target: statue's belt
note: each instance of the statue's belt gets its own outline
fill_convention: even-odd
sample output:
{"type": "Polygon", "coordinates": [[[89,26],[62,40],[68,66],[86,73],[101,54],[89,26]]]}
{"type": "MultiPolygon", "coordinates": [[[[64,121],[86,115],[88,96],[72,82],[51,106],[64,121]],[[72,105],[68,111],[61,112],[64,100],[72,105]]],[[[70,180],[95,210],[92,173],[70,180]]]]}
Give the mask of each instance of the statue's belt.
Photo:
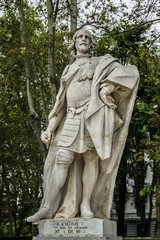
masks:
{"type": "Polygon", "coordinates": [[[69,113],[70,112],[76,114],[80,113],[84,110],[87,110],[89,104],[90,98],[89,96],[88,99],[87,97],[84,101],[83,99],[83,103],[81,100],[80,102],[75,104],[71,104],[71,105],[67,107],[67,112],[69,113]]]}

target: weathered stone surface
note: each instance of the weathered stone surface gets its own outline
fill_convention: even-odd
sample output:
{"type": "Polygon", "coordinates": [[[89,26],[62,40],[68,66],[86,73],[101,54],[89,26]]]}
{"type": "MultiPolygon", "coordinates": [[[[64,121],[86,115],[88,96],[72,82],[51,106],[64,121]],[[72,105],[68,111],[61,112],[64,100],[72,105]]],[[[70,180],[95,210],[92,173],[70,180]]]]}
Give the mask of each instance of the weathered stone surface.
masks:
{"type": "Polygon", "coordinates": [[[88,240],[122,240],[122,237],[33,237],[33,240],[85,240],[83,239],[88,240]]]}
{"type": "Polygon", "coordinates": [[[116,222],[108,220],[100,219],[88,219],[74,218],[76,219],[72,219],[64,220],[65,219],[57,220],[50,219],[46,220],[43,220],[39,221],[38,225],[39,231],[39,236],[48,237],[54,236],[55,237],[97,237],[112,236],[112,237],[117,235],[117,229],[116,222]]]}

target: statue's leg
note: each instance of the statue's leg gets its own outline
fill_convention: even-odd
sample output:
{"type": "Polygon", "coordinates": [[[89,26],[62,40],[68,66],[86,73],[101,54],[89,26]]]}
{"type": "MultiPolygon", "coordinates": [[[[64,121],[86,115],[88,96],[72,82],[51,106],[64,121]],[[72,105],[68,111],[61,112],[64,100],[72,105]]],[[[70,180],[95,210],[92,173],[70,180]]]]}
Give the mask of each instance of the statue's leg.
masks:
{"type": "Polygon", "coordinates": [[[51,211],[52,206],[60,190],[63,186],[65,183],[67,177],[68,169],[74,158],[74,153],[65,149],[62,149],[60,148],[57,153],[56,157],[56,161],[52,172],[51,175],[52,175],[51,180],[51,181],[47,187],[47,189],[45,201],[43,205],[37,213],[27,219],[28,222],[34,222],[39,220],[48,218],[52,218],[51,211]]]}
{"type": "Polygon", "coordinates": [[[87,152],[83,154],[84,158],[84,163],[85,161],[84,167],[82,179],[83,183],[83,190],[81,206],[80,205],[81,213],[81,217],[84,218],[93,218],[93,214],[90,207],[90,202],[91,196],[97,180],[99,168],[99,157],[97,154],[96,150],[91,150],[93,151],[87,151],[87,152]]]}

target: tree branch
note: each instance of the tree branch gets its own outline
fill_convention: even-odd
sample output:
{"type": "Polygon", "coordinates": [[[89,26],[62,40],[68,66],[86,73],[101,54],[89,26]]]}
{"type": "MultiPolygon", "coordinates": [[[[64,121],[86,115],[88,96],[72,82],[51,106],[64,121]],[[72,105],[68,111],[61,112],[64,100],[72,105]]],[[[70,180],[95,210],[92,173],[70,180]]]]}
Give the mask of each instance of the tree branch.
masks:
{"type": "MultiPolygon", "coordinates": [[[[31,116],[32,124],[33,124],[35,133],[38,141],[42,150],[43,155],[43,159],[45,160],[47,152],[46,146],[44,144],[41,140],[40,135],[41,137],[41,126],[38,114],[36,112],[32,95],[31,86],[31,81],[33,82],[36,78],[38,82],[38,75],[36,69],[35,63],[33,58],[28,55],[26,51],[25,51],[24,55],[25,67],[26,74],[27,78],[26,77],[27,87],[27,96],[29,108],[31,116]],[[31,66],[31,70],[30,68],[31,66]],[[33,76],[32,74],[33,72],[33,76]]],[[[33,51],[33,49],[30,40],[28,30],[26,26],[26,22],[25,18],[22,4],[22,0],[17,0],[18,10],[19,8],[20,20],[20,25],[21,35],[22,45],[24,46],[31,51],[33,51]]]]}
{"type": "Polygon", "coordinates": [[[56,3],[54,14],[53,21],[56,22],[58,10],[59,4],[59,0],[57,0],[56,3]]]}
{"type": "Polygon", "coordinates": [[[81,29],[86,26],[92,25],[93,27],[93,24],[98,24],[100,22],[96,21],[92,21],[92,22],[87,21],[87,22],[81,25],[78,29],[78,30],[81,29]]]}
{"type": "Polygon", "coordinates": [[[117,35],[117,36],[122,34],[125,33],[136,30],[137,29],[141,28],[141,27],[151,23],[154,23],[160,21],[160,17],[159,19],[153,20],[148,21],[143,23],[142,22],[138,25],[132,28],[121,31],[116,32],[118,33],[112,34],[110,35],[113,36],[117,35]]]}

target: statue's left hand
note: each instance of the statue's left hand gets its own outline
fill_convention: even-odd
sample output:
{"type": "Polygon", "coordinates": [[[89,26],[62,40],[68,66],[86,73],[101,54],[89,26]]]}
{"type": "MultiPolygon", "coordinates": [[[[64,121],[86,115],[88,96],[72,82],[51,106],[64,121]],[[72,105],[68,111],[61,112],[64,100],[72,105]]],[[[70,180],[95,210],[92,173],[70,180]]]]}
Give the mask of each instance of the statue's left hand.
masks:
{"type": "Polygon", "coordinates": [[[108,93],[107,87],[105,87],[101,89],[99,94],[101,99],[108,107],[113,109],[114,110],[118,107],[115,105],[115,101],[112,96],[108,93]]]}

